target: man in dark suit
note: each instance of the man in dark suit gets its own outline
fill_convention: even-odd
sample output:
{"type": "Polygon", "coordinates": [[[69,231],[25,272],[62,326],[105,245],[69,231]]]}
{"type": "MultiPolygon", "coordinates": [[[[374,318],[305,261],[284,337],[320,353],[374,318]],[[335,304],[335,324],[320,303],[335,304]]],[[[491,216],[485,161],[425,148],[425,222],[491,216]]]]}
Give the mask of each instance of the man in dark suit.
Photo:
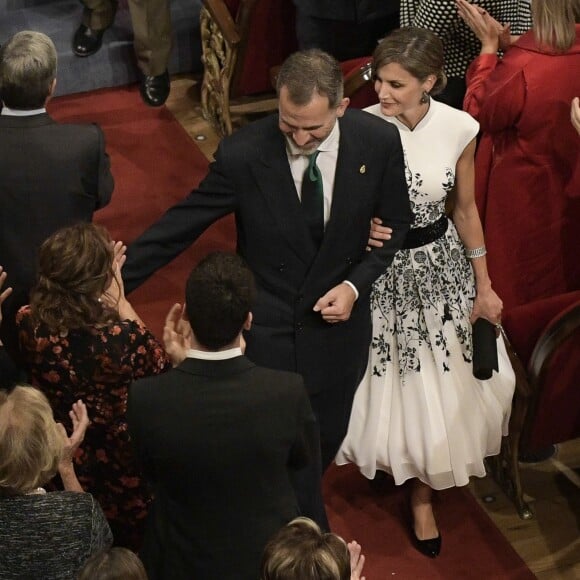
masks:
{"type": "MultiPolygon", "coordinates": [[[[396,127],[359,110],[347,110],[348,99],[343,98],[342,74],[336,60],[319,50],[294,53],[282,66],[278,78],[279,114],[251,123],[221,142],[207,176],[200,185],[130,245],[123,275],[128,292],[189,246],[212,223],[227,213],[235,212],[237,228],[237,248],[257,278],[258,295],[252,328],[247,334],[247,357],[262,366],[298,372],[303,376],[321,431],[323,469],[331,462],[346,432],[354,393],[366,368],[371,331],[369,297],[373,281],[384,272],[404,240],[411,218],[400,138],[396,127]],[[392,237],[381,248],[365,253],[371,217],[375,216],[392,229],[392,237]],[[318,184],[323,191],[311,191],[318,184]]],[[[304,508],[304,512],[324,526],[324,522],[304,508]]]]}
{"type": "Polygon", "coordinates": [[[14,346],[14,316],[16,309],[28,301],[28,293],[36,277],[36,254],[41,243],[56,230],[80,221],[91,221],[94,211],[106,205],[110,200],[114,185],[102,131],[97,125],[57,124],[46,112],[45,106],[54,91],[56,83],[57,55],[54,45],[47,36],[38,32],[24,31],[14,35],[0,48],[0,98],[4,105],[0,119],[0,263],[8,273],[8,282],[14,291],[5,304],[5,324],[2,330],[7,346],[14,346]]]}
{"type": "Polygon", "coordinates": [[[242,330],[248,330],[252,322],[251,306],[256,295],[252,274],[239,256],[215,252],[200,262],[187,281],[185,310],[192,329],[188,336],[182,332],[173,340],[178,304],[170,313],[164,335],[168,351],[175,362],[183,361],[168,373],[137,381],[130,389],[128,405],[128,424],[137,457],[153,487],[155,497],[148,516],[142,556],[149,579],[254,580],[258,577],[261,554],[269,538],[299,513],[297,502],[289,477],[290,470],[303,466],[309,458],[308,435],[314,420],[302,379],[298,374],[259,368],[241,353],[242,330]]]}
{"type": "Polygon", "coordinates": [[[399,27],[399,0],[293,0],[296,7],[296,34],[300,49],[319,48],[331,54],[340,61],[358,57],[372,55],[379,39],[383,38],[392,30],[399,27]]]}

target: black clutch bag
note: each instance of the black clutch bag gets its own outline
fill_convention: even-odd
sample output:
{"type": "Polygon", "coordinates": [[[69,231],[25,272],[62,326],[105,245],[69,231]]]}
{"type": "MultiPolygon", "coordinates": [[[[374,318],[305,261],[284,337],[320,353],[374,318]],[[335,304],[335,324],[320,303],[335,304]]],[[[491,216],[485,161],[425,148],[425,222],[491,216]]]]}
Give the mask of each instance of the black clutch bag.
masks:
{"type": "Polygon", "coordinates": [[[486,319],[478,318],[473,325],[472,329],[473,349],[473,375],[480,380],[486,380],[492,377],[493,370],[498,371],[498,363],[497,344],[496,329],[494,325],[486,319]]]}

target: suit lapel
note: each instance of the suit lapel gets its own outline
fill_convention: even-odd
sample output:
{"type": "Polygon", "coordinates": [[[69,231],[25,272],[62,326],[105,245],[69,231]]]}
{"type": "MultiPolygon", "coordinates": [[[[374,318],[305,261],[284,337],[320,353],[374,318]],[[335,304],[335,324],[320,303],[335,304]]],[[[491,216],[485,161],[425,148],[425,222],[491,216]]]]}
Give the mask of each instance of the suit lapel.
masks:
{"type": "Polygon", "coordinates": [[[330,216],[325,230],[325,234],[322,245],[332,243],[332,237],[344,234],[351,217],[352,208],[357,202],[357,195],[360,191],[357,181],[364,175],[363,171],[364,163],[365,147],[356,142],[356,136],[348,134],[347,129],[339,118],[341,131],[335,177],[330,216]]]}
{"type": "Polygon", "coordinates": [[[261,162],[256,165],[253,170],[257,185],[264,196],[271,212],[277,222],[280,232],[288,241],[291,247],[300,259],[307,264],[312,263],[317,251],[316,247],[311,239],[302,210],[288,162],[284,137],[276,127],[277,134],[275,141],[270,142],[268,148],[261,151],[259,155],[261,162]]]}

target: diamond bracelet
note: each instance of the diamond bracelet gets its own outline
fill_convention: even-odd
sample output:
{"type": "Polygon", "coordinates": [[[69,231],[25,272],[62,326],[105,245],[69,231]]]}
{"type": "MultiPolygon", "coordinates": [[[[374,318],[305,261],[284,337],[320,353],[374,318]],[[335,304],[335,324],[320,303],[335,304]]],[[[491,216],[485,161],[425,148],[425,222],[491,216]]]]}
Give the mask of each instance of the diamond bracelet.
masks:
{"type": "Polygon", "coordinates": [[[465,254],[468,259],[472,259],[481,257],[485,256],[487,252],[485,246],[481,246],[473,249],[467,249],[465,250],[465,254]]]}

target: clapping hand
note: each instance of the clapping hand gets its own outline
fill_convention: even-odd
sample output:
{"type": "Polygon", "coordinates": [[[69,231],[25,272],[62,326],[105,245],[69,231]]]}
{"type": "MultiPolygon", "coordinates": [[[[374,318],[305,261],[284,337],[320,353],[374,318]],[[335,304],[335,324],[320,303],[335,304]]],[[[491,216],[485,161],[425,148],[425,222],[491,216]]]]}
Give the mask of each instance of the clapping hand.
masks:
{"type": "MultiPolygon", "coordinates": [[[[12,292],[12,288],[7,286],[0,294],[0,326],[2,322],[2,310],[1,308],[3,303],[6,299],[12,292]]],[[[7,277],[7,274],[0,265],[0,291],[7,277]]]]}
{"type": "Polygon", "coordinates": [[[365,561],[365,556],[361,554],[362,550],[360,545],[356,541],[352,541],[347,544],[348,549],[350,554],[350,561],[351,575],[350,580],[365,580],[365,576],[361,576],[365,561]]]}
{"type": "Polygon", "coordinates": [[[174,367],[180,364],[186,357],[186,353],[188,349],[192,348],[192,332],[189,323],[184,316],[185,307],[177,303],[172,306],[167,315],[163,332],[163,340],[165,349],[171,360],[174,367]]]}
{"type": "Polygon", "coordinates": [[[64,451],[60,462],[62,467],[68,467],[71,463],[76,451],[84,439],[85,433],[90,423],[86,406],[82,400],[78,400],[73,404],[69,413],[73,426],[73,431],[70,437],[68,435],[64,426],[59,422],[57,426],[64,442],[64,451]]]}
{"type": "Polygon", "coordinates": [[[496,53],[501,44],[503,49],[510,45],[510,37],[509,26],[503,26],[496,20],[484,9],[465,0],[455,0],[459,15],[474,33],[482,43],[482,52],[489,53],[496,53]]]}
{"type": "Polygon", "coordinates": [[[111,308],[117,309],[121,301],[125,299],[124,285],[121,274],[121,270],[126,260],[126,245],[119,241],[111,241],[111,250],[113,254],[113,262],[112,267],[113,271],[113,275],[108,286],[101,297],[101,301],[111,308]]]}

